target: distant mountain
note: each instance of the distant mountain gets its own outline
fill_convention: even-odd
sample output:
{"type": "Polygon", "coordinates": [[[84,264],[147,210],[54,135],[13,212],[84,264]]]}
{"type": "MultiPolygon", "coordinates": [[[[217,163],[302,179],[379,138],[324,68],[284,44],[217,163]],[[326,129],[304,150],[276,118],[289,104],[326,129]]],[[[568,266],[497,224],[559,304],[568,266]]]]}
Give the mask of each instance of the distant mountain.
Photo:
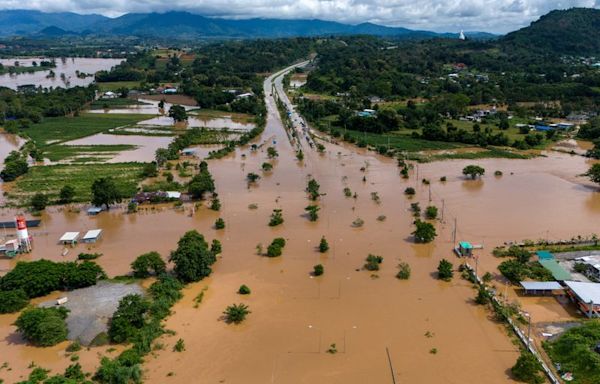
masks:
{"type": "Polygon", "coordinates": [[[559,10],[553,11],[543,16],[529,26],[508,34],[501,39],[501,43],[510,48],[519,48],[537,51],[551,52],[559,54],[582,55],[600,55],[600,10],[585,8],[573,8],[568,10],[559,10]]]}
{"type": "MultiPolygon", "coordinates": [[[[114,18],[109,18],[97,15],[81,15],[70,13],[44,13],[37,11],[15,10],[17,11],[0,11],[0,36],[22,35],[33,36],[37,35],[56,36],[73,33],[86,34],[135,36],[185,39],[190,38],[264,38],[306,36],[363,34],[416,39],[438,37],[456,38],[459,34],[442,34],[426,31],[417,31],[399,27],[390,27],[367,23],[352,25],[320,20],[248,19],[237,20],[206,17],[186,12],[146,13],[133,13],[114,18]],[[53,30],[48,27],[59,28],[53,30]]],[[[494,38],[494,35],[477,32],[466,35],[474,38],[494,38]]]]}
{"type": "Polygon", "coordinates": [[[2,10],[0,13],[0,35],[4,36],[19,35],[28,35],[40,32],[48,27],[56,27],[64,30],[81,31],[90,26],[110,19],[100,15],[82,15],[74,13],[65,12],[59,13],[46,13],[38,11],[22,10],[2,10]]]}

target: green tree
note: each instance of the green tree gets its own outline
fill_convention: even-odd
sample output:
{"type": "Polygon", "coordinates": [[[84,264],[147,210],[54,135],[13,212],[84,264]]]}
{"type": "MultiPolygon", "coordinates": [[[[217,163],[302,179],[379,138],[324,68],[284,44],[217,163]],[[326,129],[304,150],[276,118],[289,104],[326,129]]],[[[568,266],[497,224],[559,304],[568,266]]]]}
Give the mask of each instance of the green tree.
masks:
{"type": "Polygon", "coordinates": [[[260,175],[259,175],[255,173],[252,172],[248,173],[246,178],[247,178],[248,183],[254,183],[260,179],[260,175]]]}
{"type": "Polygon", "coordinates": [[[134,262],[131,263],[133,274],[136,278],[146,278],[153,274],[156,276],[158,276],[166,272],[166,264],[158,252],[150,252],[141,255],[136,258],[134,262]]]}
{"type": "Polygon", "coordinates": [[[65,340],[68,333],[65,321],[68,313],[67,309],[63,307],[57,308],[31,308],[24,310],[17,319],[15,323],[18,331],[31,343],[38,346],[53,346],[65,340]]]}
{"type": "Polygon", "coordinates": [[[158,167],[156,162],[145,163],[142,172],[142,176],[145,178],[157,177],[158,175],[158,167]]]}
{"type": "Polygon", "coordinates": [[[323,275],[324,271],[324,267],[322,264],[318,264],[313,267],[313,275],[315,276],[319,276],[323,275]]]}
{"type": "Polygon", "coordinates": [[[131,340],[145,324],[145,316],[150,308],[150,303],[140,295],[136,294],[125,295],[119,302],[119,305],[110,322],[108,333],[111,341],[118,343],[123,343],[131,340]]]}
{"type": "Polygon", "coordinates": [[[269,163],[265,162],[264,162],[261,167],[264,172],[268,172],[272,170],[273,169],[273,165],[269,163]]]}
{"type": "Polygon", "coordinates": [[[176,122],[180,122],[188,120],[188,116],[186,111],[184,107],[180,105],[174,105],[169,108],[168,115],[170,117],[176,122]]]}
{"type": "Polygon", "coordinates": [[[74,199],[76,193],[74,188],[70,185],[64,185],[60,191],[59,196],[59,202],[62,204],[67,204],[71,203],[74,199]]]}
{"type": "Polygon", "coordinates": [[[415,231],[411,234],[415,237],[415,242],[420,243],[428,243],[434,240],[437,235],[435,227],[430,223],[422,221],[417,219],[415,222],[415,231]]]}
{"type": "Polygon", "coordinates": [[[208,169],[201,169],[199,174],[195,175],[192,179],[188,185],[188,193],[195,199],[201,199],[206,192],[214,192],[215,188],[214,181],[208,169]]]}
{"type": "Polygon", "coordinates": [[[246,319],[247,315],[251,313],[248,306],[244,304],[240,303],[241,304],[235,304],[228,306],[223,313],[225,318],[226,323],[231,323],[238,324],[242,322],[246,319]]]}
{"type": "Polygon", "coordinates": [[[514,377],[514,378],[520,381],[531,384],[540,384],[545,382],[544,378],[541,374],[542,369],[540,364],[534,356],[530,352],[526,351],[522,351],[514,366],[510,369],[514,377]]]}
{"type": "Polygon", "coordinates": [[[320,209],[320,207],[316,205],[310,205],[305,208],[306,213],[307,211],[308,213],[310,222],[311,221],[317,221],[318,219],[318,212],[320,209]]]}
{"type": "Polygon", "coordinates": [[[174,269],[175,273],[180,280],[186,283],[198,281],[210,275],[212,271],[210,267],[216,261],[216,257],[210,250],[204,236],[193,230],[188,232],[179,240],[177,249],[171,253],[170,260],[175,264],[174,269]]]}
{"type": "Polygon", "coordinates": [[[453,275],[453,265],[448,260],[444,259],[443,259],[439,261],[438,270],[438,278],[442,280],[448,281],[452,279],[453,275]]]}
{"type": "Polygon", "coordinates": [[[476,177],[481,176],[485,173],[485,169],[479,166],[475,165],[469,165],[465,167],[464,166],[462,173],[466,176],[470,176],[472,180],[473,179],[478,178],[476,177]]]}
{"type": "Polygon", "coordinates": [[[319,251],[320,253],[324,253],[328,251],[329,249],[329,245],[325,237],[323,236],[320,241],[319,246],[319,251]]]}
{"type": "Polygon", "coordinates": [[[218,229],[224,229],[225,227],[225,223],[223,219],[221,218],[217,218],[215,222],[215,228],[218,229]]]}
{"type": "Polygon", "coordinates": [[[41,211],[45,209],[48,204],[48,196],[42,193],[37,192],[31,199],[30,203],[33,210],[37,211],[41,211]]]}
{"type": "Polygon", "coordinates": [[[102,178],[96,179],[93,183],[91,187],[92,197],[91,201],[93,205],[99,207],[106,206],[107,209],[110,209],[110,205],[116,203],[120,203],[122,199],[121,194],[116,185],[113,179],[109,177],[102,178]]]}
{"type": "Polygon", "coordinates": [[[307,185],[306,191],[309,195],[309,199],[314,201],[318,199],[320,195],[319,188],[320,190],[320,186],[319,184],[316,180],[311,178],[308,182],[307,185]]]}

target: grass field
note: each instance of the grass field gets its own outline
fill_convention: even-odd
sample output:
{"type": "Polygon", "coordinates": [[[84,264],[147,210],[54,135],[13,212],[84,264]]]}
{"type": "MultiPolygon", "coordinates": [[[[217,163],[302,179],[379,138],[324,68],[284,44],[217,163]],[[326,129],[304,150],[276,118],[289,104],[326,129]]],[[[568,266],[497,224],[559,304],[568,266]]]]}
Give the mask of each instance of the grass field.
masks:
{"type": "MultiPolygon", "coordinates": [[[[63,160],[69,158],[83,156],[95,158],[101,160],[104,158],[110,158],[111,156],[123,151],[132,150],[137,147],[134,145],[119,144],[117,145],[53,145],[45,148],[44,153],[45,157],[54,162],[63,160]]],[[[81,163],[82,158],[78,158],[81,163]]]]}
{"type": "Polygon", "coordinates": [[[112,177],[115,181],[123,196],[131,196],[135,194],[139,182],[143,179],[142,175],[143,163],[119,163],[107,164],[93,164],[36,166],[30,168],[29,172],[18,179],[11,188],[7,198],[18,205],[26,205],[33,194],[40,192],[48,195],[51,201],[55,201],[58,197],[60,191],[66,184],[71,186],[76,190],[75,202],[89,202],[91,197],[91,185],[97,178],[106,177],[112,177]]]}
{"type": "Polygon", "coordinates": [[[84,113],[77,117],[64,117],[46,118],[42,123],[33,125],[24,132],[35,142],[37,146],[45,150],[48,145],[53,145],[103,132],[113,128],[133,124],[153,117],[155,115],[129,114],[100,114],[84,113]]]}
{"type": "Polygon", "coordinates": [[[347,130],[346,133],[350,135],[356,141],[365,141],[367,145],[375,147],[386,146],[389,144],[389,148],[404,151],[413,152],[427,150],[442,150],[455,149],[465,146],[457,143],[451,143],[431,141],[414,138],[407,134],[400,133],[380,134],[366,133],[347,130]]]}

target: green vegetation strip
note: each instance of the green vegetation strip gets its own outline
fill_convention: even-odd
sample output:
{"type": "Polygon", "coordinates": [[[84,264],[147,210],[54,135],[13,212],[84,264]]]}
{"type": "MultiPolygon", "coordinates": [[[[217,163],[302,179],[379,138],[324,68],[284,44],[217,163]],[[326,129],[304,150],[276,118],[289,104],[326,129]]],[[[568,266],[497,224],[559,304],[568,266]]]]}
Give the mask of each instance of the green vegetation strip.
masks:
{"type": "Polygon", "coordinates": [[[20,204],[24,204],[32,194],[40,192],[48,195],[50,199],[57,198],[61,189],[66,185],[72,186],[75,190],[74,202],[86,202],[91,200],[91,186],[95,179],[106,177],[112,177],[123,196],[132,196],[137,190],[137,183],[143,179],[142,175],[143,163],[118,163],[108,164],[64,165],[36,166],[31,168],[27,174],[18,179],[8,196],[11,200],[15,200],[20,204]]]}
{"type": "Polygon", "coordinates": [[[73,157],[77,157],[75,160],[81,162],[83,158],[78,156],[82,155],[86,155],[86,157],[93,157],[93,155],[102,155],[101,159],[107,156],[119,153],[119,152],[136,149],[136,145],[118,144],[116,145],[56,145],[47,147],[44,153],[45,157],[52,161],[58,161],[73,157]]]}

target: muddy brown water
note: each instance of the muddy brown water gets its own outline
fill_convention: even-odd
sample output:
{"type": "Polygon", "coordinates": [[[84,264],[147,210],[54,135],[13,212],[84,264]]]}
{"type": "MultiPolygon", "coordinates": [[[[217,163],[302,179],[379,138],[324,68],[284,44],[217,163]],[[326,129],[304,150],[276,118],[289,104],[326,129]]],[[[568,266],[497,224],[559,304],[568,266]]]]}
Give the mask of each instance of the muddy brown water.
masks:
{"type": "MultiPolygon", "coordinates": [[[[480,254],[479,272],[494,271],[499,261],[491,256],[492,247],[505,241],[544,238],[559,239],[597,231],[600,214],[600,192],[579,175],[591,165],[585,158],[552,152],[535,160],[458,160],[418,165],[418,179],[430,178],[432,203],[444,209],[444,222],[435,223],[440,235],[432,245],[415,245],[410,238],[413,218],[409,212],[410,203],[418,201],[423,208],[429,204],[429,187],[416,180],[417,168],[408,180],[401,179],[395,161],[346,145],[326,144],[325,155],[306,150],[304,162],[297,161],[283,131],[272,100],[268,98],[269,122],[259,142],[276,142],[280,155],[269,175],[258,171],[266,158],[266,145],[256,153],[242,147],[226,158],[209,162],[223,206],[220,214],[201,207],[192,217],[190,206],[179,212],[168,205],[144,209],[137,215],[128,215],[118,208],[94,217],[52,208],[44,214],[42,227],[32,230],[35,250],[18,260],[74,260],[79,252],[90,251],[104,253],[98,261],[110,275],[125,274],[136,255],[156,249],[166,258],[183,232],[195,228],[209,239],[221,239],[224,250],[211,277],[186,288],[183,300],[176,305],[165,326],[178,334],[160,339],[166,346],[147,357],[144,367],[147,383],[209,382],[213,383],[392,383],[391,370],[398,383],[478,382],[509,383],[509,370],[519,354],[501,325],[490,321],[488,311],[473,304],[474,290],[457,276],[450,284],[436,280],[434,272],[441,257],[460,263],[451,250],[455,217],[458,225],[457,239],[485,245],[480,254]],[[63,257],[58,238],[66,231],[83,231],[102,227],[103,239],[93,246],[78,245],[63,257]],[[319,221],[312,223],[304,216],[304,208],[309,204],[304,189],[310,175],[321,184],[319,221]],[[228,325],[219,320],[227,304],[248,303],[252,312],[242,325],[228,325]],[[271,259],[256,255],[256,244],[266,246],[279,235],[288,241],[282,257],[271,259]],[[470,162],[482,165],[488,173],[479,181],[464,180],[460,170],[470,162]],[[360,270],[369,252],[385,257],[379,273],[360,270]],[[413,272],[409,281],[396,280],[397,265],[400,260],[408,262],[413,272]],[[284,224],[274,228],[266,226],[274,208],[283,209],[284,224]],[[316,251],[320,236],[326,236],[331,248],[325,255],[316,251]],[[249,171],[263,175],[256,186],[248,187],[245,177],[249,171]],[[325,274],[315,278],[310,275],[313,265],[324,264],[325,274]],[[408,185],[418,189],[415,199],[407,199],[402,192],[408,185]],[[244,297],[235,294],[241,283],[249,286],[253,293],[244,297]],[[213,227],[216,217],[223,217],[227,228],[217,232],[213,227]],[[185,340],[185,352],[171,352],[178,338],[185,340]],[[208,286],[201,304],[195,309],[193,301],[203,288],[208,286]],[[345,198],[342,191],[347,185],[359,198],[345,198]],[[350,226],[357,217],[365,220],[362,229],[350,226]],[[371,191],[380,194],[380,205],[370,199],[371,191]],[[325,352],[336,343],[337,354],[325,352]],[[492,176],[495,170],[503,170],[503,177],[492,176]],[[248,209],[249,204],[257,204],[259,209],[248,209]],[[375,218],[386,215],[382,223],[375,218]],[[446,183],[437,181],[446,175],[446,183]]],[[[12,325],[14,314],[0,316],[0,351],[13,371],[0,371],[7,384],[26,374],[30,360],[53,370],[62,370],[70,362],[63,356],[66,344],[44,349],[25,346],[12,325]]],[[[92,370],[104,349],[80,352],[85,369],[92,370]]],[[[12,269],[16,261],[0,260],[0,270],[12,269]]],[[[10,221],[15,211],[3,210],[0,217],[10,221]]]]}
{"type": "MultiPolygon", "coordinates": [[[[92,75],[101,70],[108,70],[122,62],[122,59],[84,58],[67,58],[65,62],[60,59],[56,59],[56,68],[51,68],[47,71],[39,71],[32,73],[25,73],[13,75],[8,74],[0,75],[0,86],[16,89],[22,85],[33,84],[44,87],[58,87],[67,88],[77,86],[85,86],[91,84],[94,80],[94,76],[90,76],[82,79],[77,77],[76,70],[92,75]],[[56,76],[53,78],[47,78],[50,69],[54,71],[56,76]],[[61,74],[65,74],[66,82],[61,79],[61,74]]],[[[13,59],[4,59],[0,60],[3,65],[14,65],[15,61],[19,61],[21,66],[31,66],[33,61],[38,61],[38,65],[41,60],[50,60],[46,58],[27,58],[23,59],[15,58],[13,59]]]]}

